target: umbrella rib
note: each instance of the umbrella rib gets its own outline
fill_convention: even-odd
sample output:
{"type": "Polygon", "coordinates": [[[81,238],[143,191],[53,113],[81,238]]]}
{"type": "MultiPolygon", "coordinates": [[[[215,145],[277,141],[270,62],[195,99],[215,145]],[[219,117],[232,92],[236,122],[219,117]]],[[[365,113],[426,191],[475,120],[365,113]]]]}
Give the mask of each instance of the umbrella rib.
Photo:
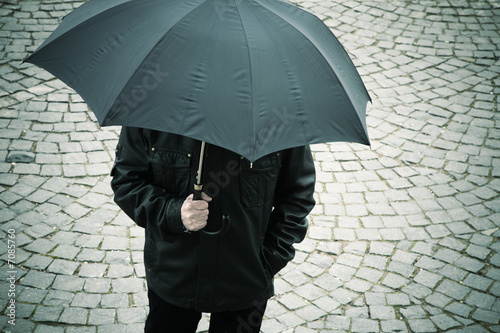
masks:
{"type": "MultiPolygon", "coordinates": [[[[192,88],[187,95],[188,95],[191,102],[191,104],[195,103],[193,102],[195,94],[196,87],[194,85],[192,88]]],[[[190,109],[188,108],[187,107],[184,111],[180,125],[180,132],[182,132],[187,114],[186,109],[190,109]]],[[[200,7],[201,5],[206,3],[200,3],[199,5],[194,8],[187,14],[181,19],[177,22],[179,23],[183,20],[196,9],[200,7]]],[[[215,21],[213,21],[209,31],[211,31],[214,29],[215,25],[215,21]]],[[[201,56],[201,60],[198,64],[198,69],[200,64],[202,64],[205,56],[205,55],[201,56]]],[[[204,138],[202,141],[206,141],[204,138]]],[[[205,44],[207,43],[206,41],[205,44]]]]}
{"type": "MultiPolygon", "coordinates": [[[[304,112],[305,110],[303,106],[303,99],[301,94],[297,94],[301,96],[296,98],[296,103],[300,112],[297,114],[301,120],[303,130],[304,138],[306,142],[310,141],[308,137],[306,127],[307,127],[306,123],[306,119],[304,116],[304,112]]],[[[280,52],[284,64],[288,74],[288,80],[292,87],[293,87],[294,82],[296,84],[297,88],[300,87],[300,84],[296,77],[289,62],[285,52],[280,52]]],[[[300,90],[302,89],[297,89],[300,90]]]]}
{"type": "MultiPolygon", "coordinates": [[[[294,91],[293,87],[296,86],[297,90],[302,90],[298,88],[301,86],[299,81],[293,71],[287,54],[283,49],[280,44],[281,43],[276,42],[275,45],[277,49],[287,73],[288,82],[294,91]]],[[[309,140],[306,129],[307,125],[306,119],[304,117],[304,112],[303,99],[301,94],[295,94],[297,95],[294,101],[300,111],[298,115],[301,120],[303,131],[304,138],[306,142],[309,140]]],[[[275,40],[270,32],[266,31],[271,39],[275,40]]]]}
{"type": "MultiPolygon", "coordinates": [[[[194,7],[180,19],[169,29],[162,36],[155,44],[146,54],[142,60],[140,61],[141,65],[153,52],[156,48],[167,36],[178,23],[179,22],[183,20],[202,5],[205,3],[201,2],[194,7]]],[[[135,76],[138,72],[141,66],[137,66],[137,67],[134,71],[130,76],[129,80],[125,81],[127,82],[121,89],[117,96],[120,96],[123,92],[131,78],[135,76]]]]}
{"type": "MultiPolygon", "coordinates": [[[[254,0],[259,3],[273,14],[281,19],[292,28],[294,29],[303,35],[320,55],[324,59],[326,63],[330,64],[330,62],[321,50],[313,43],[311,39],[295,26],[289,22],[266,4],[259,0],[254,0]]],[[[348,95],[347,91],[344,86],[343,82],[339,78],[339,81],[345,93],[348,95]]],[[[303,12],[307,14],[318,20],[320,19],[309,12],[305,11],[303,12]]],[[[364,90],[368,97],[371,102],[370,94],[366,91],[366,87],[363,85],[364,90]]],[[[333,66],[328,66],[331,72],[336,76],[337,76],[335,72],[332,67],[333,66]]],[[[345,53],[349,59],[350,59],[344,47],[340,45],[342,49],[345,53]]],[[[359,119],[359,116],[356,111],[356,113],[359,119]]],[[[300,11],[302,9],[296,8],[300,11]]],[[[354,105],[352,105],[354,109],[354,105]]]]}
{"type": "MultiPolygon", "coordinates": [[[[133,0],[128,0],[128,1],[121,3],[120,3],[105,10],[81,22],[76,25],[55,38],[46,44],[45,43],[45,42],[40,45],[39,48],[43,47],[44,48],[49,45],[53,42],[59,39],[81,26],[88,23],[91,20],[95,20],[105,14],[112,10],[130,3],[133,0]]],[[[30,54],[23,62],[28,61],[31,56],[30,54]]],[[[86,5],[85,2],[82,6],[86,5]]],[[[63,23],[64,21],[64,16],[63,18],[63,23]]],[[[72,13],[68,14],[69,15],[72,13]]]]}
{"type": "MultiPolygon", "coordinates": [[[[321,56],[327,63],[329,63],[328,59],[324,56],[323,52],[320,51],[307,35],[303,34],[299,29],[277,13],[275,11],[265,4],[258,0],[255,1],[258,2],[264,7],[271,12],[276,16],[283,20],[286,23],[292,28],[297,31],[305,37],[314,48],[321,56]]],[[[303,11],[306,13],[316,18],[315,16],[310,13],[303,11]]],[[[335,75],[335,73],[331,67],[330,68],[334,75],[335,75]]]]}
{"type": "MultiPolygon", "coordinates": [[[[253,111],[254,106],[253,91],[253,90],[252,63],[250,53],[250,49],[246,32],[240,12],[240,10],[238,7],[238,1],[234,1],[235,7],[238,14],[245,39],[247,47],[248,60],[249,72],[250,87],[252,99],[251,97],[251,106],[252,114],[254,114],[253,111]]],[[[251,149],[253,150],[252,155],[253,157],[255,154],[256,149],[256,145],[253,134],[250,139],[251,140],[250,145],[251,149]]],[[[252,134],[255,132],[256,124],[258,121],[258,117],[257,120],[253,119],[252,126],[252,134]]],[[[255,119],[255,114],[254,117],[255,119]]]]}

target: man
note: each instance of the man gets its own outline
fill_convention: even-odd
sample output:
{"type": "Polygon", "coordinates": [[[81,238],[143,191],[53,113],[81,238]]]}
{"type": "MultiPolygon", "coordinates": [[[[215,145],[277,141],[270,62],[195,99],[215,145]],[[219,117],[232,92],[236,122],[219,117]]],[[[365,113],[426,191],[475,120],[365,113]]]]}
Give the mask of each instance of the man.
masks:
{"type": "Polygon", "coordinates": [[[112,187],[115,193],[115,201],[146,233],[144,254],[150,311],[146,323],[145,332],[194,333],[203,312],[211,312],[210,333],[259,332],[267,301],[274,293],[273,278],[294,256],[293,244],[302,241],[306,233],[308,224],[306,217],[314,206],[315,169],[309,146],[289,149],[265,156],[252,163],[246,159],[232,152],[210,144],[205,150],[203,174],[204,186],[202,200],[192,200],[193,185],[200,157],[200,141],[177,135],[137,128],[123,127],[117,147],[116,161],[112,171],[112,187]]]}

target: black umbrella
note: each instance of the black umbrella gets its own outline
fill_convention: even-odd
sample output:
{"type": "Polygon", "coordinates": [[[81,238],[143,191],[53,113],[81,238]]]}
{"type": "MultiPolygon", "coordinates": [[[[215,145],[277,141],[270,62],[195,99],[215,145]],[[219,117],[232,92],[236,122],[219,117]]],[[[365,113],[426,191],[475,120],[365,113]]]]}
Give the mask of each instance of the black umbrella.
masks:
{"type": "Polygon", "coordinates": [[[146,128],[183,135],[225,148],[244,156],[252,162],[269,153],[288,148],[321,142],[342,141],[369,144],[366,126],[366,104],[370,99],[363,83],[350,58],[333,34],[317,17],[285,2],[276,0],[90,0],[65,17],[58,28],[26,61],[46,69],[78,92],[94,112],[101,125],[122,125],[146,128]]]}

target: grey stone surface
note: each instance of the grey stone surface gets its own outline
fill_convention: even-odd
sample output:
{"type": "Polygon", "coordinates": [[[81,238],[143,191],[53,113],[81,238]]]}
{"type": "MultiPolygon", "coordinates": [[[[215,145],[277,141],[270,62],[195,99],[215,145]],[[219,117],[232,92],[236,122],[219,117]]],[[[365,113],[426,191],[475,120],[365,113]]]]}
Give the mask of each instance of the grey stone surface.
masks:
{"type": "MultiPolygon", "coordinates": [[[[500,2],[493,0],[426,1],[294,0],[295,4],[318,16],[338,37],[358,69],[373,100],[366,113],[372,148],[346,143],[327,143],[312,145],[317,170],[316,205],[309,217],[310,227],[305,241],[297,246],[296,258],[275,277],[276,295],[270,300],[261,332],[500,332],[500,300],[500,127],[499,123],[500,65],[500,2]]],[[[83,0],[5,0],[0,7],[0,223],[0,331],[61,333],[141,332],[148,311],[143,256],[144,232],[113,204],[109,175],[120,128],[100,128],[82,98],[51,74],[21,61],[55,29],[62,17],[81,4],[83,0]],[[16,270],[16,326],[8,325],[8,271],[16,270]],[[14,268],[8,266],[7,236],[15,229],[16,255],[14,268]]],[[[207,332],[209,316],[204,315],[198,332],[207,332]]]]}

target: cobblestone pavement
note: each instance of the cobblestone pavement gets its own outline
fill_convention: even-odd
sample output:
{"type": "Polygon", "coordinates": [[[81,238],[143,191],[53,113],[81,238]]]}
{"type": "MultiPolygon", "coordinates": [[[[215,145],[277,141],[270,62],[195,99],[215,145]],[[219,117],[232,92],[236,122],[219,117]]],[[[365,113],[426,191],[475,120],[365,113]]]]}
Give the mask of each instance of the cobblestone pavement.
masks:
{"type": "MultiPolygon", "coordinates": [[[[354,144],[321,144],[313,146],[317,170],[317,200],[307,238],[298,248],[296,258],[276,278],[277,295],[269,302],[262,332],[500,332],[500,98],[500,3],[496,0],[415,0],[353,1],[296,1],[301,6],[319,16],[333,30],[355,62],[373,99],[367,113],[372,149],[354,144]]],[[[47,37],[64,15],[82,2],[58,0],[1,0],[0,5],[0,251],[0,331],[5,332],[67,333],[88,332],[141,332],[147,311],[142,251],[144,235],[113,203],[108,178],[119,128],[98,128],[94,117],[80,97],[50,74],[20,61],[47,37]],[[8,322],[15,311],[15,327],[8,322]],[[8,267],[9,253],[16,265],[8,267]]],[[[199,330],[206,330],[208,321],[205,316],[199,330]]]]}

